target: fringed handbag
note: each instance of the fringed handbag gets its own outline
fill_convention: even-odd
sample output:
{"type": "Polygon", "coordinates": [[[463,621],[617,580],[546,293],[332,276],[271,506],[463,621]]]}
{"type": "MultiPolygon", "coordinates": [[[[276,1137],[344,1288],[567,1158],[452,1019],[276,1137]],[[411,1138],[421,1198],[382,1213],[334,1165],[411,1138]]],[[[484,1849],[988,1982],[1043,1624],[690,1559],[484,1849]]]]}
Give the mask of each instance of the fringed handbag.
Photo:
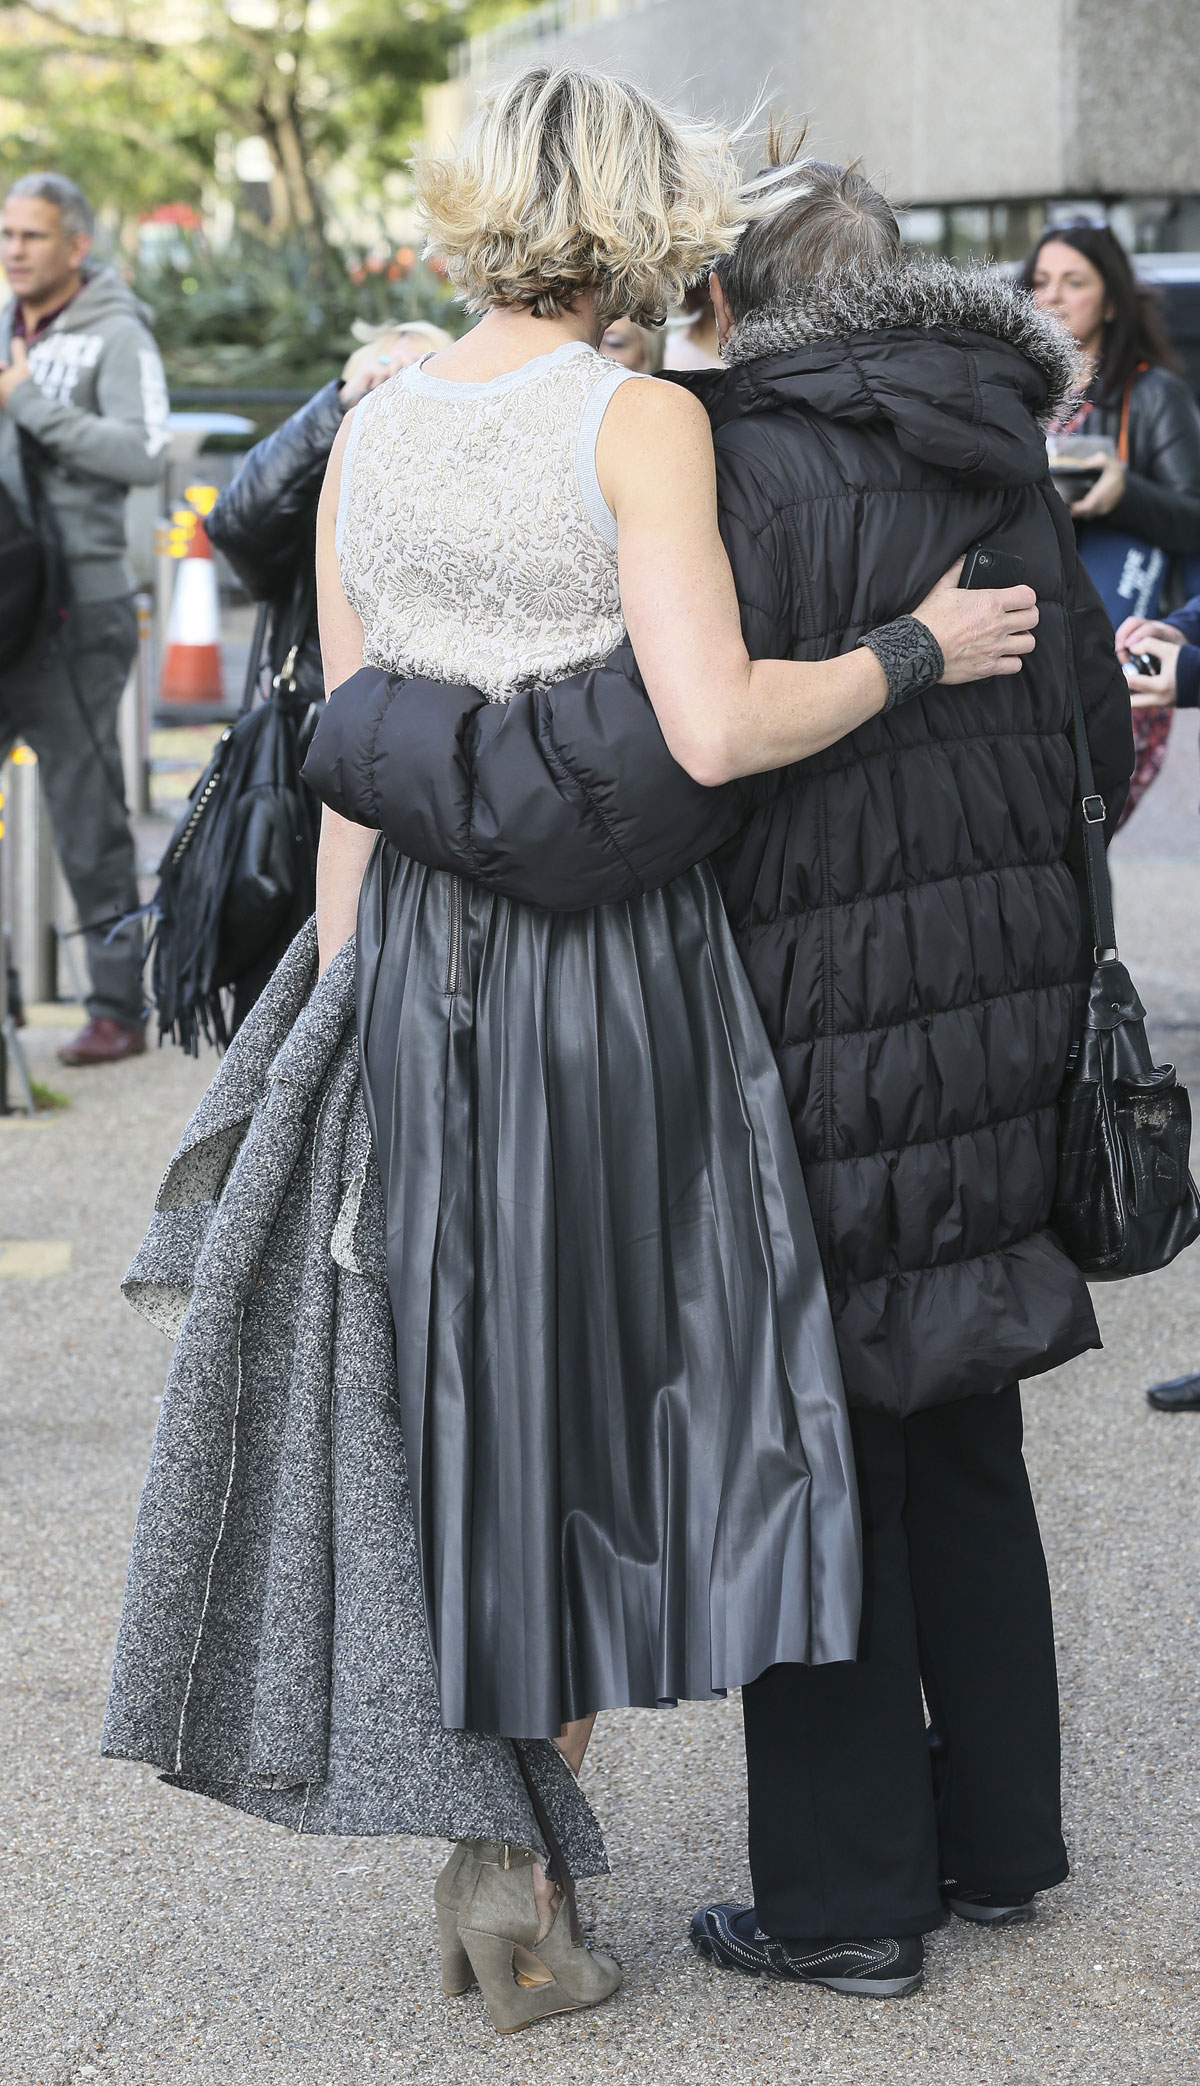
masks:
{"type": "Polygon", "coordinates": [[[268,608],[260,606],[240,715],[223,732],[161,859],[152,907],[151,982],[160,1039],[169,1037],[195,1056],[201,1035],[223,1048],[248,1002],[238,1003],[238,990],[249,977],[265,983],[266,965],[312,912],[315,895],[315,859],[320,807],[299,774],[319,706],[301,712],[287,699],[295,694],[294,664],[311,616],[311,592],[302,597],[298,585],[288,653],[265,701],[255,706],[266,643],[268,608]]]}
{"type": "Polygon", "coordinates": [[[1076,685],[1073,692],[1073,733],[1081,800],[1094,966],[1058,1105],[1058,1177],[1050,1223],[1074,1263],[1092,1279],[1116,1279],[1163,1268],[1200,1235],[1200,1196],[1189,1171],[1191,1113],[1188,1095],[1171,1065],[1154,1066],[1145,1030],[1145,1010],[1118,953],[1103,829],[1106,807],[1096,792],[1081,699],[1076,685]]]}

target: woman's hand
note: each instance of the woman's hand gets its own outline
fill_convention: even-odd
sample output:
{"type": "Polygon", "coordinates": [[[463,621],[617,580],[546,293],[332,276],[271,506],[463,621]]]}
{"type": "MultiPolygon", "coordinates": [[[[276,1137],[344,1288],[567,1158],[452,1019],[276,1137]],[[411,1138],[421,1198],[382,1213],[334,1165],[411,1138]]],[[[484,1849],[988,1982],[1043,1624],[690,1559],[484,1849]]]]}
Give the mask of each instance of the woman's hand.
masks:
{"type": "Polygon", "coordinates": [[[340,399],[343,409],[348,411],[379,385],[386,381],[392,373],[387,357],[377,356],[373,362],[365,362],[349,376],[343,380],[340,390],[340,399]]]}
{"type": "Polygon", "coordinates": [[[1099,477],[1088,493],[1070,504],[1069,511],[1073,518],[1083,519],[1104,517],[1111,513],[1121,501],[1125,491],[1126,465],[1119,458],[1098,454],[1090,459],[1079,459],[1081,463],[1094,463],[1101,466],[1099,477]]]}
{"type": "Polygon", "coordinates": [[[1158,620],[1132,616],[1125,619],[1115,633],[1117,655],[1122,664],[1127,664],[1132,653],[1140,653],[1157,648],[1161,644],[1178,646],[1183,642],[1181,635],[1174,625],[1158,620]]]}
{"type": "Polygon", "coordinates": [[[1022,585],[1001,589],[962,589],[957,583],[964,562],[960,558],[911,614],[935,635],[946,663],[942,685],[957,685],[1021,671],[1023,656],[1035,649],[1034,633],[1038,620],[1037,596],[1031,587],[1022,585]]]}
{"type": "MultiPolygon", "coordinates": [[[[1157,673],[1144,675],[1125,668],[1132,707],[1156,708],[1173,706],[1177,698],[1177,667],[1184,640],[1178,631],[1170,630],[1168,635],[1162,634],[1167,626],[1146,624],[1145,629],[1160,632],[1154,637],[1152,654],[1159,662],[1157,673]]],[[[1146,649],[1141,643],[1130,647],[1137,652],[1146,649]]]]}
{"type": "Polygon", "coordinates": [[[1133,616],[1125,619],[1115,632],[1117,656],[1126,671],[1132,706],[1149,708],[1174,706],[1177,695],[1177,671],[1179,654],[1185,641],[1177,628],[1165,622],[1133,616]],[[1130,671],[1131,655],[1149,653],[1160,661],[1158,671],[1151,676],[1130,671]]]}

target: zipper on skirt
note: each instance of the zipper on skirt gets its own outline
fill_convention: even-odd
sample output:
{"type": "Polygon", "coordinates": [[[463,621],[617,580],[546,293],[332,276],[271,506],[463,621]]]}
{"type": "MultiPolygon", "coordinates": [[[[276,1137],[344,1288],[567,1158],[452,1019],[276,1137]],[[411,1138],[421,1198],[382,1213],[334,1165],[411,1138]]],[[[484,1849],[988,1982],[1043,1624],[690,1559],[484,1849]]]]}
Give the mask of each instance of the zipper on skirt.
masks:
{"type": "Polygon", "coordinates": [[[462,880],[456,875],[450,875],[450,915],[445,996],[454,996],[459,988],[461,959],[463,900],[462,880]]]}

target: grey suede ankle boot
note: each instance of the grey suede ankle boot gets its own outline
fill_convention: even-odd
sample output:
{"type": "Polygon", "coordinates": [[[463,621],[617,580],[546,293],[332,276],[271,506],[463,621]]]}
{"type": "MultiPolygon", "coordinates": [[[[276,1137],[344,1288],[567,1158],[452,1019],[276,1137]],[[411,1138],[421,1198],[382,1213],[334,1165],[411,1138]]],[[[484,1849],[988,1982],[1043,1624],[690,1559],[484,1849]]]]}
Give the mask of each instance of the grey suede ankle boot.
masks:
{"type": "Polygon", "coordinates": [[[566,1908],[561,1906],[547,1935],[538,1940],[540,1920],[533,1887],[534,1857],[521,1849],[487,1850],[500,1858],[478,1858],[470,1875],[460,1871],[461,1908],[458,1917],[458,1939],[479,1984],[494,2027],[501,2033],[514,2032],[542,2018],[600,2004],[618,1989],[623,1973],[613,1958],[587,1944],[572,1942],[566,1908]]]}
{"type": "Polygon", "coordinates": [[[443,1991],[447,1997],[462,1996],[477,1980],[458,1933],[459,1916],[469,1897],[480,1861],[501,1862],[505,1851],[502,1843],[470,1840],[456,1842],[434,1885],[434,1898],[441,1949],[441,1970],[443,1991]]]}

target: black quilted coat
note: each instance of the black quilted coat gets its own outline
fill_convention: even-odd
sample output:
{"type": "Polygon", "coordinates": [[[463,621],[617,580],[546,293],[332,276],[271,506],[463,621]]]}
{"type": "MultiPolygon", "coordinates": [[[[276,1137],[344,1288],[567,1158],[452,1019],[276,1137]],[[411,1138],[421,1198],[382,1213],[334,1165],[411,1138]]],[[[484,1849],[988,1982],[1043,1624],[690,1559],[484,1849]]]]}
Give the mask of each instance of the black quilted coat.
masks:
{"type": "Polygon", "coordinates": [[[1038,421],[1070,386],[1071,356],[1062,334],[994,278],[933,267],[908,271],[845,300],[757,315],[738,330],[732,371],[698,381],[715,429],[722,524],[752,655],[816,658],[846,651],[864,630],[912,607],[953,559],[975,540],[1020,553],[1042,604],[1037,648],[1020,676],[930,692],[809,760],[742,788],[699,793],[669,759],[626,650],[597,671],[499,710],[469,692],[362,671],[332,697],[307,770],[323,796],[421,859],[555,909],[620,898],[681,868],[740,818],[718,859],[731,920],[781,1069],[817,1222],[850,1400],[899,1413],[1008,1384],[1100,1344],[1086,1285],[1047,1228],[1055,1168],[1055,1115],[1083,950],[1072,833],[1075,778],[1068,724],[1072,681],[1081,684],[1098,782],[1114,824],[1132,765],[1130,708],[1107,620],[1076,558],[1067,514],[1049,484],[1038,421]]]}

